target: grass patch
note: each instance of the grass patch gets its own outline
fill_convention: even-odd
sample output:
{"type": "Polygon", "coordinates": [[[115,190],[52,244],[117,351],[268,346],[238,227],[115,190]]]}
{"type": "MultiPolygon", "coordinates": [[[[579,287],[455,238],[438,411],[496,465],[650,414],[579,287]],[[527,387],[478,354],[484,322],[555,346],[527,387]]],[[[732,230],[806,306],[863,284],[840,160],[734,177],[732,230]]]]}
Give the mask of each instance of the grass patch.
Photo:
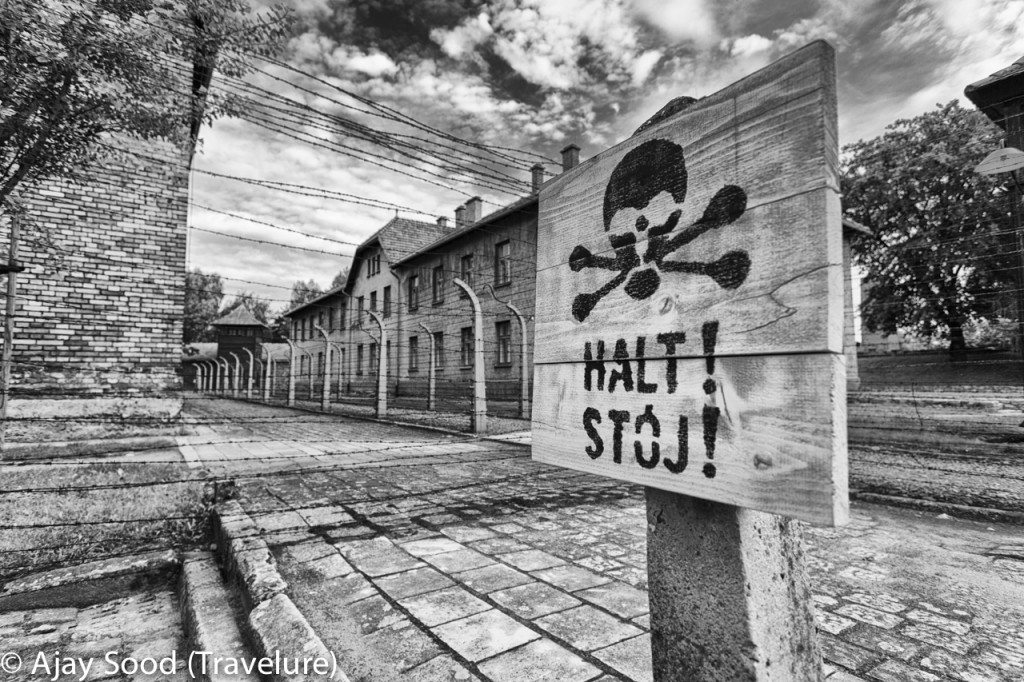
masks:
{"type": "Polygon", "coordinates": [[[0,503],[0,579],[111,556],[171,547],[194,547],[207,540],[209,512],[213,502],[213,486],[202,479],[201,474],[183,464],[162,464],[98,462],[89,464],[5,466],[1,474],[4,482],[0,503]],[[92,490],[83,488],[90,486],[142,484],[190,479],[186,482],[92,490]],[[21,488],[62,488],[58,491],[13,493],[21,488]],[[30,524],[44,527],[10,529],[1,526],[30,524]],[[145,519],[129,523],[130,519],[145,519]]]}

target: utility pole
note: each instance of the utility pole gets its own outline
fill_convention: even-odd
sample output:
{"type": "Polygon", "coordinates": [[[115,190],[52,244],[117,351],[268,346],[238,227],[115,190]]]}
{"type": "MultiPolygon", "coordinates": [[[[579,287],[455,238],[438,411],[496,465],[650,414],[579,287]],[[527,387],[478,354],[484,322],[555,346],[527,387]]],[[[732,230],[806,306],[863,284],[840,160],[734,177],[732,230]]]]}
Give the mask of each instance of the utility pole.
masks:
{"type": "Polygon", "coordinates": [[[7,264],[0,264],[0,274],[7,274],[6,305],[2,357],[0,361],[0,405],[0,457],[3,451],[11,384],[11,370],[14,334],[13,328],[16,309],[17,281],[16,275],[25,269],[18,260],[18,252],[21,215],[15,214],[11,216],[9,253],[7,264]]]}

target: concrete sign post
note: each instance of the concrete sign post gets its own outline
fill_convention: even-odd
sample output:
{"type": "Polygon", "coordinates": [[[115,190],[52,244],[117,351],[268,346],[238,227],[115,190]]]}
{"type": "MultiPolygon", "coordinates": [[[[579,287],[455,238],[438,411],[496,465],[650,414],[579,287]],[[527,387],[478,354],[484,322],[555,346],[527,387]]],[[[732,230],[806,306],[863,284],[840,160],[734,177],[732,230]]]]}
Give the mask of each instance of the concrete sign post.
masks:
{"type": "Polygon", "coordinates": [[[466,292],[474,311],[474,383],[472,419],[472,432],[476,434],[486,434],[487,430],[486,383],[483,349],[483,333],[482,308],[478,298],[469,285],[459,278],[453,278],[453,283],[466,292]]]}
{"type": "Polygon", "coordinates": [[[436,387],[435,364],[436,360],[435,353],[435,342],[433,334],[424,324],[420,323],[419,326],[423,329],[427,336],[429,347],[428,372],[428,383],[427,406],[427,410],[436,409],[436,400],[435,391],[436,387]]]}
{"type": "Polygon", "coordinates": [[[826,525],[842,524],[848,515],[843,330],[843,290],[834,50],[817,41],[702,100],[677,99],[625,141],[551,180],[540,190],[532,457],[540,461],[647,486],[649,587],[655,679],[719,680],[820,679],[820,659],[801,561],[798,527],[789,517],[826,525]]]}
{"type": "Polygon", "coordinates": [[[387,412],[387,371],[386,348],[387,344],[385,327],[382,318],[376,311],[366,311],[378,325],[380,336],[378,344],[377,361],[377,378],[376,417],[381,418],[385,416],[387,412]]]}

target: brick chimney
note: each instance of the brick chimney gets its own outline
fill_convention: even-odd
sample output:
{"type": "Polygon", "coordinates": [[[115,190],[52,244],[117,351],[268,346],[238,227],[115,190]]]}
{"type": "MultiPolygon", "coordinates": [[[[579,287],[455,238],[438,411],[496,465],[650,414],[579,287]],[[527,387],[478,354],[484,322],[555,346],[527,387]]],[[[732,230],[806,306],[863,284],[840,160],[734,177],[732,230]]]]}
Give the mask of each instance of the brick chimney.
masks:
{"type": "Polygon", "coordinates": [[[579,154],[580,148],[575,144],[571,143],[561,150],[563,172],[571,169],[579,164],[579,154]]]}
{"type": "Polygon", "coordinates": [[[467,225],[472,225],[481,219],[482,215],[482,200],[478,195],[469,199],[465,204],[466,212],[465,219],[467,225]]]}
{"type": "Polygon", "coordinates": [[[531,167],[532,185],[532,193],[538,193],[544,181],[544,166],[540,162],[531,167]]]}
{"type": "Polygon", "coordinates": [[[455,209],[455,228],[460,229],[465,226],[466,222],[465,218],[466,216],[466,206],[461,205],[455,209]]]}
{"type": "Polygon", "coordinates": [[[448,225],[448,218],[443,216],[437,218],[437,225],[443,229],[447,229],[448,225]]]}

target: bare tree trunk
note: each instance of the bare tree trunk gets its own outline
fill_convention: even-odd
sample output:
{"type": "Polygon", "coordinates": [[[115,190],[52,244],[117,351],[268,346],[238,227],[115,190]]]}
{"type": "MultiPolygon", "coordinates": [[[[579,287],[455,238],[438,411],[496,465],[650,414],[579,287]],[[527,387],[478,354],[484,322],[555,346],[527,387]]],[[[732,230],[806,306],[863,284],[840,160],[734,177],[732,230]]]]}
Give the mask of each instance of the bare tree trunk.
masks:
{"type": "Polygon", "coordinates": [[[967,348],[961,321],[952,319],[949,323],[949,350],[951,362],[965,362],[967,359],[967,348]]]}

